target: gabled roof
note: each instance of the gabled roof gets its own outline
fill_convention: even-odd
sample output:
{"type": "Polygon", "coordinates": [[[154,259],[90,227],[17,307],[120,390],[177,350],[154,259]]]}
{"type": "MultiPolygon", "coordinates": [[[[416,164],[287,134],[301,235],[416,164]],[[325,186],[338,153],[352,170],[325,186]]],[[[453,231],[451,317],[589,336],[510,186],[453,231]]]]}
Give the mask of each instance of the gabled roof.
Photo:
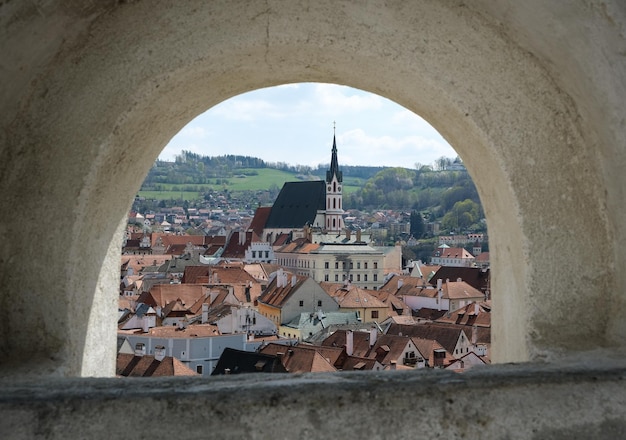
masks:
{"type": "Polygon", "coordinates": [[[260,282],[262,281],[264,282],[269,280],[271,273],[275,272],[281,267],[277,265],[269,263],[249,263],[244,266],[244,270],[250,274],[253,278],[260,282]]]}
{"type": "Polygon", "coordinates": [[[401,291],[403,292],[412,288],[412,287],[431,286],[427,280],[421,278],[413,277],[409,275],[405,275],[393,274],[379,290],[377,296],[380,297],[384,293],[398,296],[402,295],[401,291]]]}
{"type": "Polygon", "coordinates": [[[435,321],[448,324],[454,324],[468,326],[477,325],[475,326],[490,328],[491,326],[491,314],[489,309],[477,302],[473,302],[461,308],[450,313],[445,314],[435,321]]]}
{"type": "Polygon", "coordinates": [[[419,351],[427,362],[429,367],[435,367],[435,351],[445,351],[444,358],[440,361],[442,366],[446,366],[455,361],[455,359],[450,352],[448,352],[437,340],[419,338],[415,337],[411,337],[411,339],[419,351]]]}
{"type": "Polygon", "coordinates": [[[179,360],[169,356],[164,357],[162,361],[157,361],[153,355],[136,356],[132,354],[118,353],[116,364],[116,375],[127,377],[154,377],[177,376],[198,376],[199,374],[190,369],[179,360]]]}
{"type": "Polygon", "coordinates": [[[344,286],[330,293],[341,308],[385,308],[388,306],[364,289],[352,285],[350,286],[344,286]]]}
{"type": "Polygon", "coordinates": [[[275,307],[282,307],[292,294],[300,288],[309,278],[305,276],[293,274],[285,271],[279,271],[264,291],[258,298],[259,302],[275,307]]]}
{"type": "Polygon", "coordinates": [[[471,259],[475,257],[464,248],[444,248],[445,244],[438,248],[433,254],[441,258],[458,259],[471,259]]]}
{"type": "Polygon", "coordinates": [[[447,280],[456,280],[460,278],[474,288],[484,293],[490,287],[490,270],[486,269],[471,267],[462,267],[442,266],[433,276],[430,281],[434,285],[436,284],[438,279],[440,279],[445,282],[447,280]]]}
{"type": "Polygon", "coordinates": [[[434,340],[440,343],[449,353],[453,353],[459,339],[461,332],[464,332],[466,337],[470,336],[467,331],[460,327],[451,325],[430,323],[413,325],[404,325],[392,323],[387,330],[387,335],[392,334],[434,340]]]}
{"type": "Polygon", "coordinates": [[[243,231],[234,231],[231,235],[227,243],[221,256],[222,258],[243,259],[245,256],[245,252],[250,246],[253,241],[260,241],[258,235],[252,231],[245,232],[243,231]],[[242,241],[242,235],[244,236],[242,241]]]}
{"type": "Polygon", "coordinates": [[[197,266],[187,266],[182,279],[182,283],[197,283],[199,278],[208,277],[208,284],[246,284],[250,285],[250,283],[256,284],[257,282],[249,273],[245,271],[242,265],[229,264],[227,265],[197,266]]]}
{"type": "Polygon", "coordinates": [[[139,297],[137,302],[147,304],[153,307],[164,307],[169,303],[179,300],[187,307],[191,306],[200,298],[204,296],[206,289],[203,285],[183,284],[154,284],[149,292],[143,292],[139,297]]]}
{"type": "MultiPolygon", "coordinates": [[[[364,331],[354,331],[352,336],[353,340],[353,351],[352,356],[363,357],[368,357],[371,348],[370,343],[370,332],[364,331]]],[[[345,347],[347,343],[347,334],[348,330],[337,330],[321,343],[322,346],[339,347],[345,347]]]]}
{"type": "Polygon", "coordinates": [[[272,207],[258,207],[256,210],[253,218],[248,229],[253,231],[259,236],[263,235],[262,234],[272,209],[272,207]]]}
{"type": "Polygon", "coordinates": [[[382,364],[375,359],[366,358],[353,356],[347,356],[340,370],[347,371],[371,371],[377,368],[383,368],[382,364]]]}
{"type": "Polygon", "coordinates": [[[305,181],[303,182],[286,182],[280,192],[272,207],[271,211],[266,223],[265,228],[301,228],[307,224],[313,224],[318,210],[325,210],[325,198],[326,194],[324,181],[305,181]]]}
{"type": "Polygon", "coordinates": [[[289,242],[291,235],[286,233],[282,233],[277,236],[272,244],[272,246],[282,246],[287,243],[289,242]]]}
{"type": "Polygon", "coordinates": [[[293,373],[318,372],[330,372],[337,371],[330,361],[323,356],[315,347],[309,346],[287,346],[280,344],[271,343],[261,349],[259,353],[276,355],[280,358],[283,365],[288,372],[293,373]]]}
{"type": "Polygon", "coordinates": [[[191,324],[182,329],[174,326],[161,326],[150,328],[147,334],[143,333],[142,335],[146,336],[165,338],[179,338],[212,337],[221,335],[217,326],[209,324],[191,324]]]}
{"type": "Polygon", "coordinates": [[[309,253],[320,248],[320,244],[315,243],[311,243],[307,238],[298,238],[283,246],[279,248],[276,252],[285,253],[309,253]]]}
{"type": "Polygon", "coordinates": [[[222,353],[211,375],[235,374],[248,373],[283,373],[287,372],[280,360],[277,356],[268,354],[238,350],[232,348],[226,347],[222,353]]]}
{"type": "MultiPolygon", "coordinates": [[[[382,364],[387,365],[400,358],[407,345],[410,341],[410,337],[395,335],[383,334],[378,336],[374,345],[370,351],[367,357],[374,358],[382,364]]],[[[416,347],[418,351],[420,350],[416,347]]]]}

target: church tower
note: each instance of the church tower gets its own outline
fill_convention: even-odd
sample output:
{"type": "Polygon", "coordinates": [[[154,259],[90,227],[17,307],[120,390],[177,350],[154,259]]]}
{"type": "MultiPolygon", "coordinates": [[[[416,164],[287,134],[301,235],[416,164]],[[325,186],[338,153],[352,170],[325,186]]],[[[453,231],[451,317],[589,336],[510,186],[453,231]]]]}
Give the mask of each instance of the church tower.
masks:
{"type": "Polygon", "coordinates": [[[343,221],[342,192],[342,172],[339,170],[335,135],[334,133],[333,138],[332,154],[330,168],[326,174],[326,202],[325,225],[325,229],[330,232],[341,232],[344,226],[343,221]]]}

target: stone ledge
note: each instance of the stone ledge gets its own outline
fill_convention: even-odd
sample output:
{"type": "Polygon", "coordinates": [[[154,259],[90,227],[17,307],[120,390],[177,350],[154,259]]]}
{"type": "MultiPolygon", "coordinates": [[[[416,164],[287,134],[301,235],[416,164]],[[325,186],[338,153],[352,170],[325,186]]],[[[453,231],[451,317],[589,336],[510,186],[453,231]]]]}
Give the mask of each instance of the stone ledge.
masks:
{"type": "Polygon", "coordinates": [[[292,375],[254,375],[211,378],[123,379],[55,379],[36,381],[0,382],[0,438],[78,438],[107,439],[125,436],[193,438],[200,437],[261,439],[266,438],[453,438],[535,438],[540,439],[625,437],[626,430],[626,361],[608,361],[592,368],[585,364],[567,363],[506,365],[472,370],[463,374],[431,370],[376,373],[351,373],[292,375]]]}

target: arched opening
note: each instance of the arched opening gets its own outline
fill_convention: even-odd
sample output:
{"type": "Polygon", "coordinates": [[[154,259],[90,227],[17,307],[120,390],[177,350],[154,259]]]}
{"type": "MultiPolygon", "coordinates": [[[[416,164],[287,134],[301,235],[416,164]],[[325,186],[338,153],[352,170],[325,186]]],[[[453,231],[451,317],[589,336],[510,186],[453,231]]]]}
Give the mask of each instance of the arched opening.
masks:
{"type": "Polygon", "coordinates": [[[590,284],[598,291],[612,291],[611,262],[622,254],[604,251],[612,249],[599,162],[585,143],[597,139],[591,130],[585,139],[577,108],[539,63],[479,12],[463,5],[428,3],[421,7],[402,5],[381,12],[354,4],[329,5],[323,2],[305,7],[295,1],[274,9],[255,4],[225,8],[214,4],[173,6],[160,15],[144,3],[125,4],[80,18],[90,33],[58,34],[67,39],[63,49],[40,62],[47,67],[24,77],[32,83],[26,92],[10,92],[6,106],[7,148],[3,150],[2,207],[18,211],[3,227],[5,254],[16,260],[33,262],[2,273],[7,292],[4,296],[2,356],[25,368],[61,375],[110,375],[115,341],[102,339],[101,334],[114,334],[114,310],[110,294],[116,283],[122,220],[143,177],[168,139],[196,114],[238,93],[283,83],[313,81],[345,84],[384,96],[425,117],[461,154],[476,183],[486,211],[493,244],[494,289],[507,293],[506,301],[494,304],[494,361],[520,361],[601,346],[617,339],[624,328],[606,320],[609,299],[588,294],[590,284]],[[35,228],[39,221],[52,215],[64,227],[52,234],[35,228]],[[26,224],[34,230],[27,238],[20,232],[26,224]],[[15,330],[23,326],[32,330],[25,334],[15,330]],[[31,362],[35,353],[46,361],[31,362]],[[43,296],[41,285],[51,285],[43,296]],[[563,302],[565,293],[573,304],[563,302]]]}

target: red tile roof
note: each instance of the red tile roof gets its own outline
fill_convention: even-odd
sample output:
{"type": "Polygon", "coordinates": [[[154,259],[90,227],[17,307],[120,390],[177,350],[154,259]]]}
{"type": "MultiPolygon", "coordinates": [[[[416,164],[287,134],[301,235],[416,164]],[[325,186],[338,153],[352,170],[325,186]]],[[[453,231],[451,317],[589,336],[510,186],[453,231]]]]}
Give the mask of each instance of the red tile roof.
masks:
{"type": "Polygon", "coordinates": [[[117,356],[116,367],[116,375],[127,377],[155,377],[178,376],[200,376],[177,359],[169,356],[164,357],[162,361],[157,361],[153,355],[136,356],[132,354],[119,353],[117,356]]]}
{"type": "Polygon", "coordinates": [[[318,372],[330,372],[337,371],[330,361],[324,357],[316,347],[310,346],[289,346],[271,343],[261,349],[260,353],[279,356],[283,365],[288,372],[293,373],[318,372]]]}
{"type": "Polygon", "coordinates": [[[309,278],[305,276],[293,274],[282,270],[282,273],[277,274],[258,299],[262,303],[276,307],[282,307],[292,294],[301,287],[304,282],[309,278]]]}

